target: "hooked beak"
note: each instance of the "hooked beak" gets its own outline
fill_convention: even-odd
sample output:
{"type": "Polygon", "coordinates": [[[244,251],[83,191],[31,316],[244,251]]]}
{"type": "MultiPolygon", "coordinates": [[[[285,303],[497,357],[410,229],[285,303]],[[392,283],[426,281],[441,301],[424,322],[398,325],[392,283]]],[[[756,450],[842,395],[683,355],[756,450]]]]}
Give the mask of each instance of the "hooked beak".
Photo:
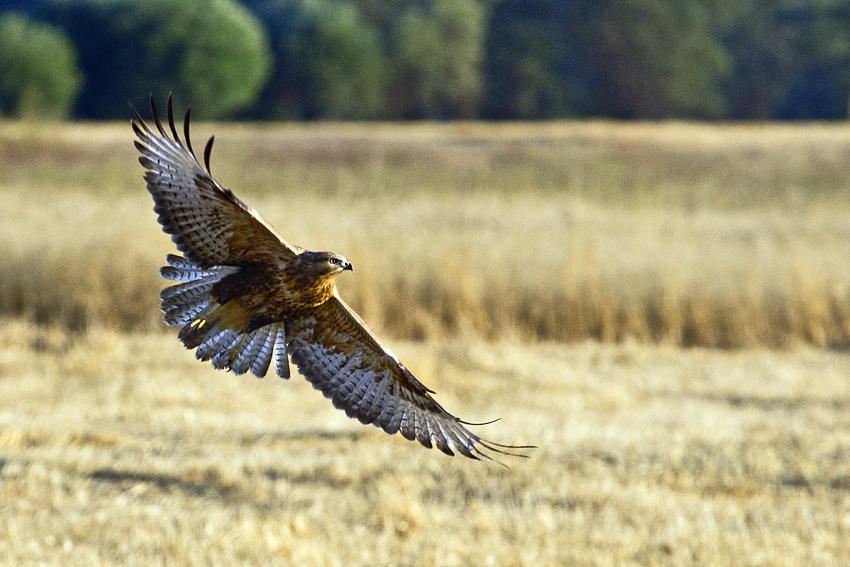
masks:
{"type": "Polygon", "coordinates": [[[343,271],[347,270],[349,271],[353,271],[353,267],[351,263],[349,262],[343,267],[343,271]]]}

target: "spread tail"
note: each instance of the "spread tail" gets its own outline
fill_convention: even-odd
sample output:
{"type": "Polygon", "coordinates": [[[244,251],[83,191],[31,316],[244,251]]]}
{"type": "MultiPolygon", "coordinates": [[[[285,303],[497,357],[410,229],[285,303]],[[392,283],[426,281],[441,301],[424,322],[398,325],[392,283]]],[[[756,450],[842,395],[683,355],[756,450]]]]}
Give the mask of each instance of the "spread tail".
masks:
{"type": "Polygon", "coordinates": [[[237,374],[244,374],[249,370],[257,377],[264,377],[274,357],[276,373],[283,378],[289,378],[289,368],[286,344],[285,326],[283,322],[275,322],[248,333],[242,332],[245,314],[236,302],[221,304],[214,302],[210,292],[215,284],[227,275],[237,272],[240,268],[228,266],[218,266],[203,268],[180,256],[169,255],[165,258],[169,265],[160,268],[160,275],[164,278],[182,283],[165,288],[160,294],[161,304],[165,323],[171,326],[184,325],[177,336],[187,349],[196,349],[196,357],[202,361],[211,360],[215,368],[229,370],[237,374]]]}

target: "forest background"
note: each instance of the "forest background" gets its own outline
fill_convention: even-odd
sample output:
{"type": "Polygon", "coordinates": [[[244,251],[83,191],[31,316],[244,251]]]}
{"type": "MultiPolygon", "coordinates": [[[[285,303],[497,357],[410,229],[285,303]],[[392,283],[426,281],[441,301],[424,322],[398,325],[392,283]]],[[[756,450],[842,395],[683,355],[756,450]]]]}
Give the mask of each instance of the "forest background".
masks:
{"type": "Polygon", "coordinates": [[[128,100],[142,107],[149,92],[160,98],[173,91],[177,100],[194,106],[200,118],[266,120],[541,119],[597,117],[660,119],[839,119],[847,116],[850,87],[850,3],[837,0],[337,0],[6,0],[0,10],[0,115],[31,118],[126,119],[128,100]]]}

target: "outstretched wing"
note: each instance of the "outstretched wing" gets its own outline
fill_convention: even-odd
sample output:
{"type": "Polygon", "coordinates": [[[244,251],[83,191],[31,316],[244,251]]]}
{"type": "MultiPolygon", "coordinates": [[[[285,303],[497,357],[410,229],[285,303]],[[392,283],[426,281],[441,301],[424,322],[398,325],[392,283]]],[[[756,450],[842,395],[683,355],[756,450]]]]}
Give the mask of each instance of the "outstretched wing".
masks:
{"type": "Polygon", "coordinates": [[[184,119],[185,146],[178,136],[173,117],[171,96],[169,96],[167,110],[171,136],[164,130],[151,97],[151,111],[158,135],[151,129],[134,109],[135,119],[131,124],[138,138],[134,143],[142,155],[139,160],[146,170],[144,177],[155,204],[154,209],[165,232],[172,235],[172,240],[187,259],[203,269],[217,265],[240,265],[251,262],[263,261],[282,262],[303,250],[286,243],[280,235],[249,206],[215,181],[210,174],[209,161],[213,138],[209,140],[204,154],[206,169],[202,167],[192,150],[189,134],[189,110],[184,119]]]}
{"type": "Polygon", "coordinates": [[[434,445],[449,456],[456,451],[470,458],[489,457],[482,449],[494,452],[522,456],[510,450],[529,448],[502,445],[484,440],[467,429],[464,422],[449,413],[432,398],[430,393],[395,356],[378,341],[361,320],[339,297],[335,297],[316,308],[308,315],[287,324],[287,348],[292,361],[303,375],[338,408],[365,424],[372,424],[391,434],[399,432],[409,440],[416,440],[429,449],[434,445]]]}

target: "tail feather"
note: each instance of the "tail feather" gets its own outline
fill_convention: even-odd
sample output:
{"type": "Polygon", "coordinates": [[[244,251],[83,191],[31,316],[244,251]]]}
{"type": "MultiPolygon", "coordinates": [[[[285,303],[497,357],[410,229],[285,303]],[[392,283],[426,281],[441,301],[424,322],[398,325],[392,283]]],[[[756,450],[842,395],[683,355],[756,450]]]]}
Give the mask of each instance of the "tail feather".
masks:
{"type": "Polygon", "coordinates": [[[251,355],[254,342],[255,342],[263,329],[267,329],[266,326],[251,333],[244,338],[244,342],[240,345],[239,344],[238,352],[231,364],[230,369],[233,373],[241,375],[246,373],[249,369],[252,359],[251,355]]]}
{"type": "Polygon", "coordinates": [[[247,336],[243,333],[239,333],[234,331],[230,331],[227,337],[219,343],[218,351],[214,353],[211,358],[213,367],[217,369],[230,369],[233,360],[238,352],[238,348],[247,336]]]}
{"type": "Polygon", "coordinates": [[[170,326],[175,326],[184,325],[192,321],[210,309],[209,300],[200,300],[192,305],[184,305],[167,308],[169,310],[163,310],[164,314],[164,322],[170,326]]]}
{"type": "Polygon", "coordinates": [[[204,278],[182,283],[165,288],[160,292],[159,297],[162,302],[163,306],[178,305],[182,299],[186,296],[194,297],[209,293],[216,282],[219,281],[219,278],[204,278]]]}
{"type": "Polygon", "coordinates": [[[196,357],[200,360],[204,361],[209,360],[221,352],[225,352],[234,346],[243,333],[228,329],[220,330],[213,328],[196,350],[196,357]]]}
{"type": "Polygon", "coordinates": [[[184,325],[211,308],[210,293],[214,284],[226,276],[236,272],[240,268],[228,266],[219,266],[208,268],[200,268],[182,257],[170,254],[165,258],[169,265],[161,268],[160,273],[162,277],[174,281],[184,282],[164,289],[160,292],[161,308],[164,314],[164,320],[167,325],[174,326],[184,325]]]}
{"type": "Polygon", "coordinates": [[[174,281],[180,281],[187,282],[201,279],[214,274],[221,274],[221,277],[230,273],[236,272],[239,268],[231,266],[216,266],[208,268],[202,268],[194,264],[185,258],[171,254],[166,255],[166,261],[169,265],[161,268],[160,273],[161,277],[174,281]]]}
{"type": "Polygon", "coordinates": [[[215,368],[229,370],[237,374],[244,374],[249,370],[258,378],[266,375],[274,358],[276,373],[282,378],[289,378],[289,367],[286,346],[285,324],[281,322],[272,323],[246,334],[231,327],[240,327],[237,322],[243,314],[235,303],[218,304],[214,302],[210,294],[214,285],[224,277],[238,271],[238,267],[222,266],[201,268],[185,258],[170,254],[165,258],[169,265],[160,269],[161,276],[169,280],[182,282],[166,288],[159,294],[165,323],[171,326],[184,325],[177,336],[189,350],[196,349],[196,357],[201,360],[210,360],[215,368]]]}
{"type": "MultiPolygon", "coordinates": [[[[182,271],[208,271],[205,269],[201,268],[186,258],[173,254],[168,254],[166,257],[166,261],[169,265],[169,266],[182,271]]],[[[163,269],[168,269],[168,267],[164,267],[163,269]]]]}
{"type": "Polygon", "coordinates": [[[230,345],[220,351],[212,357],[212,364],[215,369],[222,370],[230,369],[232,372],[232,367],[235,359],[238,355],[247,337],[245,334],[237,334],[232,342],[228,343],[230,345]]]}
{"type": "Polygon", "coordinates": [[[274,348],[275,370],[278,376],[287,379],[290,377],[288,360],[288,355],[286,347],[286,341],[285,328],[284,324],[278,324],[276,329],[274,343],[274,348]]]}
{"type": "Polygon", "coordinates": [[[216,327],[204,318],[209,314],[211,310],[205,310],[202,314],[185,325],[178,333],[178,339],[181,340],[186,348],[191,350],[197,348],[205,341],[207,337],[216,327]]]}
{"type": "Polygon", "coordinates": [[[273,352],[273,330],[273,324],[263,328],[265,331],[261,337],[255,343],[252,347],[252,351],[251,358],[253,359],[250,366],[251,372],[258,377],[263,377],[267,373],[273,352]]]}

